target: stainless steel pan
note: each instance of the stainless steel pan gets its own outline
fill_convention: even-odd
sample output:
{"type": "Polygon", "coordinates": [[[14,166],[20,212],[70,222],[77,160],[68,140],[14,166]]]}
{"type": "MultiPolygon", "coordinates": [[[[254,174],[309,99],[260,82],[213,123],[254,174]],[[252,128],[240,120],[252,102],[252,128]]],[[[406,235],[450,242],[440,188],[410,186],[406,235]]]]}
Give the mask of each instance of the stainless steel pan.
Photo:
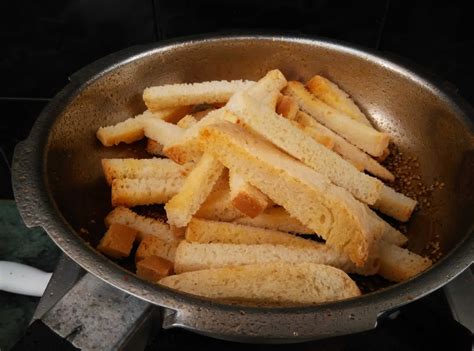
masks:
{"type": "Polygon", "coordinates": [[[15,196],[26,225],[43,227],[60,248],[85,269],[112,285],[140,298],[165,308],[164,327],[178,326],[216,337],[241,341],[294,342],[352,333],[374,328],[380,315],[419,298],[444,285],[472,263],[474,248],[472,232],[474,208],[474,141],[471,109],[456,95],[443,89],[442,84],[407,67],[361,49],[329,41],[290,37],[268,36],[236,36],[232,37],[198,38],[136,47],[105,57],[71,76],[70,82],[41,113],[28,138],[17,146],[14,157],[13,174],[15,196]],[[318,72],[333,79],[351,94],[379,128],[389,132],[406,157],[418,156],[420,166],[417,173],[427,185],[437,180],[445,183],[444,189],[434,192],[430,199],[431,207],[425,207],[415,214],[409,225],[410,249],[423,254],[430,253],[426,246],[433,241],[438,241],[442,257],[432,268],[407,282],[386,287],[370,280],[378,289],[361,297],[317,306],[288,308],[251,307],[223,304],[184,294],[148,283],[96,252],[93,247],[104,230],[102,220],[110,208],[110,193],[101,174],[100,158],[134,156],[143,154],[143,143],[105,149],[95,138],[96,128],[123,120],[145,110],[141,95],[145,87],[158,84],[223,79],[257,79],[272,68],[280,68],[288,78],[304,80],[318,72]]]}

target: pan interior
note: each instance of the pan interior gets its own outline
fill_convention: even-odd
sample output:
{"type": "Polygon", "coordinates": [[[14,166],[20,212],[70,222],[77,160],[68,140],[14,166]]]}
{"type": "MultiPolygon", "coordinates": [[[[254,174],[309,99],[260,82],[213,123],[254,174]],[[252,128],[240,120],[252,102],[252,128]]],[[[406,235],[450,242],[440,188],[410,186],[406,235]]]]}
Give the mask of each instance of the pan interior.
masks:
{"type": "MultiPolygon", "coordinates": [[[[194,42],[152,51],[120,65],[99,77],[81,91],[58,117],[49,134],[46,168],[46,178],[52,196],[63,216],[83,239],[95,245],[105,231],[103,219],[110,210],[110,190],[103,177],[100,162],[102,158],[119,157],[146,157],[143,142],[107,148],[102,146],[94,136],[98,128],[116,123],[145,111],[141,93],[145,87],[169,83],[240,79],[258,80],[270,69],[279,68],[289,80],[306,81],[315,74],[320,74],[333,80],[350,94],[379,130],[388,132],[401,156],[392,157],[391,165],[402,180],[396,184],[405,192],[420,196],[420,208],[406,226],[410,249],[433,258],[441,258],[452,250],[467,234],[474,208],[473,176],[474,151],[472,135],[456,106],[442,94],[424,81],[393,65],[357,51],[318,42],[259,39],[249,39],[194,42]]],[[[387,284],[379,279],[365,278],[357,281],[366,290],[383,287],[387,284]]]]}

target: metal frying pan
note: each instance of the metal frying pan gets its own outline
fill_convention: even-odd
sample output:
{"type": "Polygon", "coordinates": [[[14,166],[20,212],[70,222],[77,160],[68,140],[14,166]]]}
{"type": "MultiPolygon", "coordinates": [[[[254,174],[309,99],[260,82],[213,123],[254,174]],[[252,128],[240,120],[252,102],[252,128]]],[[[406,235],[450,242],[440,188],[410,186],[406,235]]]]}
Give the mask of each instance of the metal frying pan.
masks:
{"type": "Polygon", "coordinates": [[[210,38],[199,38],[135,47],[106,57],[86,67],[72,76],[69,83],[41,113],[28,138],[17,146],[14,157],[13,172],[15,197],[24,220],[28,226],[42,226],[64,252],[85,269],[112,285],[140,298],[166,308],[164,327],[178,326],[216,337],[235,340],[259,342],[295,342],[357,332],[374,328],[380,315],[420,297],[444,285],[472,263],[474,250],[472,231],[474,208],[474,147],[472,110],[456,95],[444,90],[441,84],[407,67],[361,49],[329,41],[281,36],[227,36],[210,38]],[[257,79],[272,68],[278,68],[290,79],[306,80],[316,73],[320,73],[336,81],[353,96],[377,127],[391,134],[395,143],[406,157],[418,156],[419,167],[409,170],[426,184],[441,182],[446,185],[429,196],[429,206],[424,206],[414,216],[408,225],[409,248],[421,254],[432,253],[430,243],[435,243],[441,258],[432,268],[409,281],[386,287],[372,281],[360,282],[374,285],[377,289],[358,298],[315,306],[278,308],[232,305],[207,300],[148,283],[96,252],[93,247],[104,230],[102,220],[110,209],[110,194],[102,175],[100,164],[101,158],[143,155],[143,143],[105,149],[95,138],[96,128],[123,120],[145,110],[141,95],[144,88],[151,85],[221,79],[257,79]]]}

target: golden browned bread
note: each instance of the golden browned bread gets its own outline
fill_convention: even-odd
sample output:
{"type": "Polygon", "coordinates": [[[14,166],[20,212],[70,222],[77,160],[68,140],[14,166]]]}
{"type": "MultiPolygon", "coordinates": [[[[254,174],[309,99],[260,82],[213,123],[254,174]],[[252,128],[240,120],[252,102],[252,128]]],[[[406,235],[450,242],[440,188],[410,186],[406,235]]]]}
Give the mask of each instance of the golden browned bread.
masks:
{"type": "Polygon", "coordinates": [[[287,119],[278,115],[273,111],[260,105],[257,100],[242,92],[232,96],[225,108],[230,111],[247,127],[271,142],[292,156],[298,159],[319,173],[325,176],[335,184],[349,190],[355,197],[368,204],[373,204],[379,197],[383,185],[381,181],[358,171],[355,167],[338,155],[317,142],[287,119]]]}
{"type": "Polygon", "coordinates": [[[162,158],[144,159],[139,159],[127,158],[125,159],[102,159],[102,168],[108,184],[111,185],[114,179],[122,179],[126,178],[133,179],[146,178],[165,179],[177,177],[179,178],[186,177],[195,164],[189,163],[182,165],[176,163],[171,160],[162,158]]]}
{"type": "Polygon", "coordinates": [[[207,243],[253,244],[271,244],[286,245],[302,247],[313,247],[320,244],[312,240],[308,240],[286,232],[261,228],[240,224],[208,220],[193,218],[188,225],[186,230],[185,237],[188,242],[207,243]]]}
{"type": "Polygon", "coordinates": [[[162,278],[172,274],[173,270],[173,263],[161,257],[157,256],[149,256],[136,263],[136,273],[140,278],[156,283],[162,278]]]}
{"type": "Polygon", "coordinates": [[[171,84],[146,88],[143,93],[143,99],[148,108],[153,111],[160,110],[165,108],[188,105],[195,105],[207,103],[225,103],[235,92],[247,89],[256,83],[251,81],[233,80],[235,81],[210,81],[199,83],[193,83],[171,84]]]}
{"type": "Polygon", "coordinates": [[[114,179],[112,183],[111,194],[113,207],[120,206],[131,207],[141,205],[162,204],[168,201],[179,192],[186,178],[185,176],[179,177],[163,179],[148,178],[140,179],[131,179],[127,178],[119,179],[114,179]]]}
{"type": "Polygon", "coordinates": [[[118,123],[116,125],[104,127],[100,127],[97,132],[97,138],[101,141],[104,146],[110,146],[117,145],[122,142],[127,143],[131,143],[141,139],[144,137],[144,121],[149,118],[155,119],[159,119],[164,121],[171,122],[182,117],[190,110],[190,106],[182,106],[180,107],[176,107],[160,110],[161,111],[152,112],[148,110],[141,114],[118,123]]]}
{"type": "Polygon", "coordinates": [[[292,97],[281,95],[278,101],[277,107],[276,108],[276,112],[281,115],[288,119],[293,120],[295,117],[299,109],[299,107],[295,100],[292,97]]]}
{"type": "Polygon", "coordinates": [[[157,256],[165,259],[174,263],[176,251],[179,241],[166,242],[162,240],[158,237],[154,235],[145,235],[139,245],[136,252],[135,257],[135,261],[138,262],[148,257],[153,256],[157,256]]]}
{"type": "Polygon", "coordinates": [[[364,124],[354,120],[352,118],[333,108],[317,98],[308,91],[300,82],[293,81],[288,83],[283,93],[292,97],[297,101],[299,108],[356,146],[373,156],[381,156],[388,145],[390,140],[389,134],[378,131],[364,124]]]}
{"type": "Polygon", "coordinates": [[[328,245],[340,248],[359,266],[363,266],[366,262],[372,249],[382,234],[383,226],[372,218],[369,209],[353,197],[348,191],[332,184],[313,170],[278,150],[271,144],[261,139],[238,126],[227,122],[222,122],[205,127],[201,135],[203,148],[211,154],[228,168],[237,172],[247,181],[263,192],[273,201],[282,206],[294,217],[327,240],[328,245]]]}
{"type": "Polygon", "coordinates": [[[172,276],[161,279],[159,283],[168,287],[188,293],[221,300],[238,300],[284,304],[300,304],[307,305],[344,299],[360,295],[360,291],[354,281],[342,271],[333,267],[309,263],[302,263],[290,264],[282,262],[269,264],[257,264],[238,267],[230,267],[190,272],[172,276]]]}
{"type": "Polygon", "coordinates": [[[306,84],[307,89],[318,98],[335,109],[344,113],[353,119],[359,122],[371,127],[371,124],[367,118],[346,92],[344,92],[341,88],[331,81],[319,75],[314,75],[306,84]]]}
{"type": "Polygon", "coordinates": [[[98,250],[102,252],[108,256],[116,258],[123,258],[129,256],[134,242],[138,232],[134,229],[120,224],[112,224],[102,238],[97,248],[98,250]]]}
{"type": "MultiPolygon", "coordinates": [[[[372,260],[362,267],[356,267],[354,263],[343,253],[328,246],[317,242],[294,245],[271,244],[264,243],[266,238],[262,235],[259,240],[260,244],[198,243],[191,243],[183,240],[177,247],[175,259],[175,269],[176,273],[214,268],[246,265],[248,264],[281,262],[298,263],[306,262],[329,265],[343,270],[350,273],[357,273],[365,275],[369,275],[376,274],[379,268],[379,259],[372,260]]],[[[247,234],[245,241],[250,243],[252,239],[247,234]]],[[[266,240],[279,240],[270,235],[266,240]]]]}
{"type": "Polygon", "coordinates": [[[185,227],[191,219],[191,218],[199,209],[211,192],[214,185],[223,172],[224,168],[222,164],[211,155],[204,153],[204,154],[185,180],[179,192],[166,203],[165,208],[169,223],[178,227],[185,227]]]}
{"type": "Polygon", "coordinates": [[[380,263],[379,274],[386,279],[396,282],[400,282],[411,278],[429,268],[432,264],[431,260],[414,253],[408,250],[386,242],[381,240],[379,249],[380,255],[380,263]]]}
{"type": "Polygon", "coordinates": [[[364,152],[341,137],[305,113],[300,111],[296,117],[296,121],[300,123],[307,128],[329,136],[334,142],[333,150],[344,158],[353,164],[361,171],[365,170],[370,173],[386,181],[394,181],[394,175],[384,167],[364,152]]]}
{"type": "Polygon", "coordinates": [[[234,222],[247,225],[286,232],[290,232],[302,234],[314,234],[314,231],[306,227],[299,221],[295,218],[291,217],[289,213],[282,207],[275,207],[269,208],[259,215],[253,218],[245,216],[235,219],[234,222]]]}
{"type": "Polygon", "coordinates": [[[404,222],[408,221],[416,207],[417,201],[408,197],[403,194],[397,192],[388,186],[384,186],[381,193],[381,196],[373,206],[375,208],[381,212],[394,218],[400,221],[404,222]]]}
{"type": "Polygon", "coordinates": [[[229,179],[230,195],[232,203],[239,211],[247,216],[252,218],[257,216],[265,210],[269,204],[269,200],[267,196],[244,180],[242,177],[233,171],[229,171],[229,179]]]}
{"type": "Polygon", "coordinates": [[[175,228],[171,227],[161,219],[148,217],[140,215],[129,209],[124,207],[117,207],[109,213],[105,219],[105,224],[108,228],[113,224],[119,224],[124,225],[138,231],[137,238],[138,240],[142,240],[145,235],[153,235],[165,242],[174,242],[185,233],[175,228]]]}

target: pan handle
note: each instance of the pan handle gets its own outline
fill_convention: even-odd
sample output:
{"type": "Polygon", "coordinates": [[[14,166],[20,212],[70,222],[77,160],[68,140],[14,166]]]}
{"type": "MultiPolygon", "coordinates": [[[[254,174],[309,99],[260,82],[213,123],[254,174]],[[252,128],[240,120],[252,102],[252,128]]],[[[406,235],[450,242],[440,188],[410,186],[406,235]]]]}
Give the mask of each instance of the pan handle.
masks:
{"type": "Polygon", "coordinates": [[[255,309],[255,311],[228,311],[225,306],[221,309],[192,306],[187,305],[179,311],[165,308],[163,312],[163,320],[162,324],[164,329],[179,327],[204,335],[232,341],[259,343],[293,343],[351,334],[371,330],[377,326],[377,319],[379,314],[366,305],[351,309],[341,308],[337,310],[321,308],[315,311],[300,310],[300,313],[291,312],[286,314],[284,309],[277,312],[270,310],[255,309]]]}

